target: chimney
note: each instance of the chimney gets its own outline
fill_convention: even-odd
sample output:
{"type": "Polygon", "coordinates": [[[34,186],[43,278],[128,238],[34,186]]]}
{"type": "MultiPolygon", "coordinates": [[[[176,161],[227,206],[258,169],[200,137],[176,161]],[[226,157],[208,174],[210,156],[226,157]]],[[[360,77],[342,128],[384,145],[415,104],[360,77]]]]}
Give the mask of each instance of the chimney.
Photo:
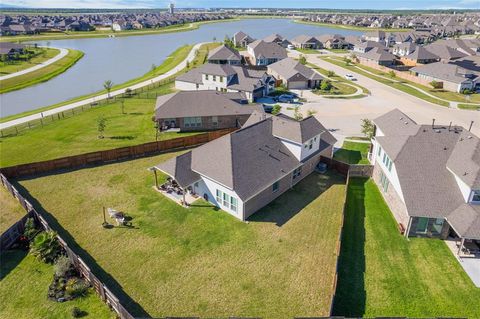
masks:
{"type": "Polygon", "coordinates": [[[474,121],[472,120],[469,127],[468,131],[471,131],[471,129],[473,125],[474,121]]]}
{"type": "Polygon", "coordinates": [[[432,129],[434,129],[435,121],[434,117],[432,120],[432,129]]]}

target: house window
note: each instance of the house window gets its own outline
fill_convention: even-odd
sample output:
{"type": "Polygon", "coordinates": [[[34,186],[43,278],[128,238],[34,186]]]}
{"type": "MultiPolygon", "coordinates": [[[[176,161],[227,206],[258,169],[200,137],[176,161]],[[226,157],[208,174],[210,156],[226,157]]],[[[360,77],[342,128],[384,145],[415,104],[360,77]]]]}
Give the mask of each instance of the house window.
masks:
{"type": "Polygon", "coordinates": [[[388,191],[389,181],[385,174],[384,174],[382,170],[381,172],[380,181],[382,188],[382,190],[386,193],[388,191]]]}
{"type": "Polygon", "coordinates": [[[393,163],[391,160],[389,163],[388,170],[391,171],[393,163]]]}
{"type": "Polygon", "coordinates": [[[219,77],[219,82],[223,82],[224,81],[224,77],[222,76],[219,77]]]}
{"type": "Polygon", "coordinates": [[[216,75],[213,75],[213,80],[215,83],[216,79],[216,75]]]}
{"type": "Polygon", "coordinates": [[[302,167],[300,167],[296,168],[293,172],[293,179],[295,179],[301,175],[301,173],[302,167]]]}
{"type": "Polygon", "coordinates": [[[382,149],[379,145],[378,151],[378,155],[380,158],[382,150],[382,149]]]}
{"type": "Polygon", "coordinates": [[[310,140],[309,143],[309,149],[311,150],[313,146],[313,140],[310,140]]]}
{"type": "Polygon", "coordinates": [[[199,84],[196,84],[196,88],[198,91],[199,87],[199,84]]]}
{"type": "Polygon", "coordinates": [[[479,203],[480,203],[480,190],[475,190],[473,191],[472,202],[479,203]]]}
{"type": "Polygon", "coordinates": [[[206,81],[207,80],[209,80],[209,75],[207,73],[205,76],[206,81]]]}
{"type": "Polygon", "coordinates": [[[223,206],[224,206],[228,208],[229,207],[230,197],[228,194],[224,193],[223,194],[223,206]]]}
{"type": "Polygon", "coordinates": [[[222,193],[221,191],[217,189],[216,192],[216,199],[217,203],[221,204],[222,202],[222,193]]]}
{"type": "Polygon", "coordinates": [[[428,218],[424,217],[418,217],[417,221],[416,232],[419,233],[425,233],[427,232],[428,222],[428,218]]]}
{"type": "Polygon", "coordinates": [[[234,197],[230,197],[230,209],[235,212],[237,212],[237,199],[234,197]]]}
{"type": "Polygon", "coordinates": [[[272,188],[272,192],[277,192],[279,188],[279,183],[278,181],[274,183],[273,182],[272,188]]]}
{"type": "Polygon", "coordinates": [[[212,125],[214,126],[218,126],[218,117],[216,116],[212,116],[212,125]]]}
{"type": "Polygon", "coordinates": [[[202,125],[202,121],[201,117],[188,117],[184,118],[184,126],[187,127],[199,127],[202,125]]]}

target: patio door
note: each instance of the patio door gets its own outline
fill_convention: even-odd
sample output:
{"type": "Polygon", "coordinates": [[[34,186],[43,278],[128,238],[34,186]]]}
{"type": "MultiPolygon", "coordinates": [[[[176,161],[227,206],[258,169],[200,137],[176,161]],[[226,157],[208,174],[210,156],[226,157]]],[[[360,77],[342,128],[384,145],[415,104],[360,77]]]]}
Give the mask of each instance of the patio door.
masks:
{"type": "Polygon", "coordinates": [[[425,217],[418,217],[416,229],[417,234],[418,233],[425,233],[427,232],[428,222],[429,219],[425,217]]]}

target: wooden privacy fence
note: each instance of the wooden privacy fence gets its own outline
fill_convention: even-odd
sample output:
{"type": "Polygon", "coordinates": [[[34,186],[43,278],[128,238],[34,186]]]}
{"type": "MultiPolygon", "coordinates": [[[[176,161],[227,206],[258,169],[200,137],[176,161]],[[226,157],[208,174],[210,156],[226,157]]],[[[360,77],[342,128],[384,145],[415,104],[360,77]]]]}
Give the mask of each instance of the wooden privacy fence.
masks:
{"type": "Polygon", "coordinates": [[[336,171],[345,176],[358,177],[371,177],[373,173],[373,167],[374,166],[370,165],[350,164],[339,161],[332,158],[324,157],[323,156],[320,158],[320,162],[325,163],[332,169],[336,170],[336,171]]]}
{"type": "MultiPolygon", "coordinates": [[[[118,298],[110,291],[106,285],[95,276],[88,266],[68,245],[64,239],[57,235],[58,240],[69,258],[82,277],[91,285],[104,302],[112,308],[118,315],[122,319],[135,319],[135,317],[130,314],[120,302],[118,298]]],[[[14,225],[18,231],[23,230],[25,219],[32,216],[44,230],[51,230],[55,231],[48,223],[41,214],[37,212],[33,206],[22,196],[8,180],[5,175],[0,173],[0,179],[3,186],[8,190],[11,195],[15,197],[28,214],[22,218],[23,219],[14,225]]],[[[19,232],[17,237],[13,239],[13,242],[9,242],[10,246],[16,241],[21,234],[21,232],[19,232]]],[[[8,236],[13,236],[14,232],[13,232],[8,236]]],[[[2,247],[3,245],[3,233],[2,235],[2,247]]],[[[7,250],[9,246],[5,245],[7,250]]]]}
{"type": "Polygon", "coordinates": [[[131,146],[101,151],[87,153],[44,161],[13,166],[0,169],[1,173],[10,178],[15,178],[47,173],[60,170],[69,169],[76,169],[92,165],[96,165],[134,158],[138,158],[158,154],[167,151],[191,147],[203,144],[227,134],[236,129],[224,129],[221,130],[167,140],[152,142],[131,146]]]}

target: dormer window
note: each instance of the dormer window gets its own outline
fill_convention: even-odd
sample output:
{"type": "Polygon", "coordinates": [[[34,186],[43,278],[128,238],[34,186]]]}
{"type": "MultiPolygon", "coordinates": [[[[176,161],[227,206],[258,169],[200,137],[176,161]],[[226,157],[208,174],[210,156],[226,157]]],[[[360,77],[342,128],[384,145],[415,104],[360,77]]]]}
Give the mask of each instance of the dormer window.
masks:
{"type": "Polygon", "coordinates": [[[472,202],[479,203],[480,203],[480,190],[473,190],[472,202]]]}

